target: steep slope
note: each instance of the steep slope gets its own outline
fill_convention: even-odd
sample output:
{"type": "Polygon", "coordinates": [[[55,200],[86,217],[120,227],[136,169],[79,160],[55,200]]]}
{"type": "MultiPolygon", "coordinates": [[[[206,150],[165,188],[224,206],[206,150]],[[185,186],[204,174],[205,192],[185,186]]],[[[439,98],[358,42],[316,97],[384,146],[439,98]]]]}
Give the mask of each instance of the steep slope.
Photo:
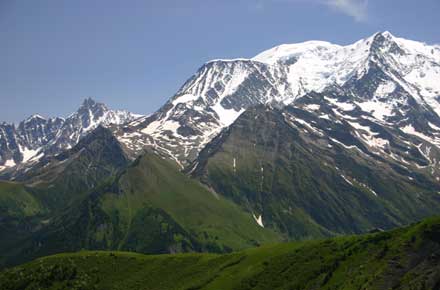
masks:
{"type": "Polygon", "coordinates": [[[359,103],[359,109],[382,121],[401,126],[402,130],[414,135],[420,133],[429,137],[437,133],[440,126],[438,97],[440,93],[439,81],[440,75],[440,47],[395,37],[388,32],[379,33],[350,45],[342,46],[320,41],[312,41],[296,44],[282,45],[261,53],[252,59],[214,60],[203,65],[159,111],[151,115],[128,124],[116,133],[119,139],[129,154],[136,155],[146,147],[151,147],[159,153],[174,159],[184,167],[193,160],[204,146],[248,108],[260,104],[272,104],[276,106],[295,105],[303,97],[313,92],[337,94],[359,103]],[[429,116],[423,125],[419,123],[422,117],[429,116]]]}
{"type": "Polygon", "coordinates": [[[0,227],[2,231],[2,238],[0,244],[0,259],[2,263],[8,257],[18,254],[12,250],[22,241],[30,238],[36,232],[47,227],[59,215],[71,209],[72,205],[85,198],[91,189],[98,184],[124,169],[129,163],[118,142],[107,128],[99,127],[85,137],[74,147],[55,157],[45,157],[29,170],[16,178],[21,182],[0,182],[0,227]]]}
{"type": "MultiPolygon", "coordinates": [[[[234,201],[251,213],[262,226],[273,228],[295,239],[325,236],[339,233],[359,233],[375,228],[389,228],[402,225],[434,214],[440,210],[440,186],[434,177],[424,169],[409,168],[379,152],[359,137],[370,127],[377,132],[370,139],[374,141],[385,137],[391,144],[389,154],[398,152],[414,162],[427,162],[415,147],[411,148],[400,140],[399,130],[391,130],[371,122],[354,129],[357,118],[349,122],[335,113],[330,106],[319,109],[327,115],[324,119],[309,111],[290,106],[280,109],[264,106],[258,106],[243,113],[237,121],[210,142],[201,152],[189,172],[216,191],[234,201]]],[[[316,94],[302,100],[324,99],[322,95],[316,94]]],[[[304,108],[310,108],[311,103],[303,103],[304,108]]]]}
{"type": "Polygon", "coordinates": [[[9,176],[17,170],[24,170],[30,167],[45,156],[53,156],[73,147],[78,143],[80,139],[98,127],[99,125],[107,127],[114,125],[120,125],[136,119],[141,116],[124,111],[108,109],[104,104],[96,102],[90,98],[87,98],[76,112],[65,118],[54,118],[46,119],[39,115],[34,115],[19,123],[18,126],[4,123],[0,124],[0,172],[4,175],[9,176]]]}
{"type": "Polygon", "coordinates": [[[39,197],[50,207],[54,209],[59,209],[68,206],[70,202],[81,197],[85,193],[96,186],[101,182],[123,170],[130,162],[123,151],[119,143],[109,129],[100,126],[80,140],[73,148],[53,157],[47,157],[43,158],[31,168],[15,176],[15,180],[23,183],[30,188],[39,193],[39,197]]]}
{"type": "Polygon", "coordinates": [[[62,254],[43,258],[21,266],[3,271],[0,275],[0,286],[4,289],[16,290],[41,288],[50,289],[213,289],[233,289],[237,290],[252,289],[369,289],[376,290],[399,289],[438,289],[440,282],[440,220],[436,218],[401,229],[390,232],[348,237],[312,242],[267,246],[226,255],[198,254],[150,256],[120,252],[81,252],[73,254],[62,254]]]}
{"type": "Polygon", "coordinates": [[[146,253],[161,253],[197,251],[226,252],[269,242],[278,241],[282,238],[271,230],[260,228],[249,213],[244,212],[238,206],[213,192],[180,172],[174,163],[160,158],[153,154],[147,153],[124,171],[93,190],[83,200],[78,200],[63,212],[52,218],[48,224],[14,247],[8,249],[10,255],[3,260],[3,264],[19,263],[35,257],[67,251],[76,251],[81,249],[130,250],[146,253]]]}
{"type": "Polygon", "coordinates": [[[1,234],[0,245],[0,256],[3,256],[8,250],[13,248],[17,242],[26,237],[35,229],[41,226],[41,222],[50,210],[39,200],[33,192],[20,183],[7,182],[1,181],[0,184],[0,230],[1,234]]]}
{"type": "MultiPolygon", "coordinates": [[[[438,114],[440,47],[402,39],[386,33],[379,33],[348,46],[342,46],[316,41],[276,47],[251,59],[215,60],[204,64],[160,110],[149,116],[136,118],[131,114],[114,112],[91,100],[86,100],[81,108],[65,120],[55,119],[47,121],[36,115],[17,127],[5,124],[0,125],[0,167],[2,178],[22,182],[24,193],[36,198],[40,204],[34,218],[27,217],[23,227],[32,230],[9,255],[25,257],[38,256],[60,250],[76,250],[83,247],[102,249],[134,249],[144,252],[203,251],[227,251],[282,237],[299,239],[364,232],[376,227],[389,228],[402,225],[438,212],[440,201],[440,118],[438,114]],[[81,140],[95,140],[92,132],[100,123],[112,132],[99,129],[103,137],[87,151],[75,146],[81,140]],[[128,161],[143,155],[146,151],[151,152],[121,173],[128,161]],[[179,169],[201,180],[204,186],[182,174],[179,169]],[[235,216],[238,224],[229,225],[225,215],[235,216]],[[48,211],[52,216],[38,216],[48,211]],[[181,167],[173,168],[173,160],[181,167]]],[[[24,207],[16,211],[22,215],[26,212],[24,207]]]]}

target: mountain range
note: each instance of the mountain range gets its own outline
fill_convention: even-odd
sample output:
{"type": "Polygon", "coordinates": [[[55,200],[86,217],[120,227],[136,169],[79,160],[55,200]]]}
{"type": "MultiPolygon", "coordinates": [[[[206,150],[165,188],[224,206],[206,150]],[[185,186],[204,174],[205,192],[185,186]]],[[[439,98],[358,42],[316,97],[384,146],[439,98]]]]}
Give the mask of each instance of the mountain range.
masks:
{"type": "MultiPolygon", "coordinates": [[[[380,126],[399,127],[403,134],[417,137],[425,142],[434,143],[438,142],[436,135],[440,126],[438,119],[440,87],[438,80],[440,75],[439,65],[440,47],[394,37],[389,32],[379,33],[348,46],[340,46],[320,41],[278,46],[262,53],[251,59],[213,60],[203,65],[162,108],[155,113],[126,125],[117,134],[120,141],[125,144],[128,150],[137,153],[147,146],[152,146],[185,166],[193,160],[204,146],[225,128],[233,123],[239,115],[249,108],[259,104],[276,106],[296,105],[303,97],[312,93],[319,93],[326,97],[323,102],[334,107],[340,116],[350,121],[350,113],[354,111],[363,112],[363,119],[368,119],[380,126]]],[[[387,140],[382,138],[369,137],[364,134],[363,143],[368,142],[379,151],[385,144],[387,140]]],[[[316,104],[311,104],[306,110],[317,113],[321,113],[316,104]]],[[[354,130],[359,130],[359,126],[354,125],[354,130]]],[[[425,153],[430,149],[422,148],[425,153]]]]}
{"type": "Polygon", "coordinates": [[[133,120],[141,116],[126,111],[114,110],[108,109],[104,104],[96,102],[90,98],[87,98],[76,112],[73,113],[66,118],[57,117],[47,119],[37,114],[31,116],[17,125],[4,122],[0,124],[0,171],[5,170],[27,164],[33,164],[40,160],[43,156],[50,155],[56,155],[66,150],[71,148],[78,143],[80,139],[95,129],[100,125],[105,126],[120,125],[133,120]]]}
{"type": "Polygon", "coordinates": [[[411,223],[440,212],[440,47],[397,37],[388,32],[381,32],[350,45],[342,46],[320,41],[281,45],[265,51],[250,59],[215,60],[205,63],[157,112],[142,116],[123,111],[113,111],[89,98],[70,117],[48,119],[35,115],[17,124],[0,123],[0,227],[6,236],[0,244],[1,263],[7,265],[54,253],[81,249],[132,250],[145,253],[206,252],[227,252],[276,241],[300,240],[366,232],[375,229],[389,229],[411,223]]]}

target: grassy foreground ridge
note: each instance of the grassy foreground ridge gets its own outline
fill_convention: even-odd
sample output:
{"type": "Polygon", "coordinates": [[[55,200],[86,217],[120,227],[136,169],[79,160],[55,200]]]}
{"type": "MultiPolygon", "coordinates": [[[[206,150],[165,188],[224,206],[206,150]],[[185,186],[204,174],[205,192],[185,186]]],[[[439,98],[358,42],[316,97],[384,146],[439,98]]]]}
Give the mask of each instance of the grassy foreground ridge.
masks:
{"type": "Polygon", "coordinates": [[[41,258],[21,266],[4,270],[0,275],[0,289],[189,289],[428,289],[440,289],[440,217],[428,219],[408,227],[386,232],[373,233],[359,236],[349,236],[323,240],[270,245],[229,254],[202,254],[146,255],[124,252],[110,252],[90,251],[57,255],[41,258]]]}

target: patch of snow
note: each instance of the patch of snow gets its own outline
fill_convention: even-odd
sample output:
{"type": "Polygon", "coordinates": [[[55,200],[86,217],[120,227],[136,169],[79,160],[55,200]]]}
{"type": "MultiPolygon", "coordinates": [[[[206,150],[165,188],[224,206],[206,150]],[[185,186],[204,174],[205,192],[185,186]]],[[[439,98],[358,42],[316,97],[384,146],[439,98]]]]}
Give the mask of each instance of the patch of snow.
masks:
{"type": "Polygon", "coordinates": [[[369,188],[368,188],[377,198],[378,195],[373,189],[369,188]]]}
{"type": "Polygon", "coordinates": [[[363,126],[356,122],[352,122],[348,121],[349,124],[354,128],[359,130],[363,130],[369,132],[371,132],[370,127],[366,126],[363,126]]]}
{"type": "Polygon", "coordinates": [[[404,127],[400,128],[401,131],[407,134],[408,134],[419,137],[420,138],[433,144],[440,145],[440,142],[420,132],[416,131],[414,127],[411,125],[407,125],[404,127]]]}
{"type": "Polygon", "coordinates": [[[222,125],[227,127],[228,126],[232,124],[245,110],[246,109],[241,109],[241,110],[237,112],[236,110],[232,109],[225,109],[218,101],[212,108],[217,114],[222,125]]]}
{"type": "Polygon", "coordinates": [[[37,119],[46,120],[46,118],[38,114],[34,114],[32,115],[24,121],[26,122],[24,123],[27,123],[33,120],[33,119],[37,119]]]}
{"type": "Polygon", "coordinates": [[[430,164],[435,163],[431,160],[430,155],[431,147],[427,146],[426,145],[425,150],[426,151],[422,150],[422,145],[423,145],[422,143],[416,146],[417,147],[419,151],[429,163],[430,164]]]}
{"type": "Polygon", "coordinates": [[[363,126],[358,123],[354,122],[348,122],[352,127],[356,129],[361,131],[360,135],[357,131],[357,135],[370,146],[373,147],[378,147],[383,148],[390,143],[389,142],[389,141],[385,139],[377,137],[378,133],[372,132],[369,126],[363,126]]]}
{"type": "Polygon", "coordinates": [[[354,184],[343,175],[341,173],[341,177],[349,184],[352,185],[354,184]]]}
{"type": "Polygon", "coordinates": [[[381,83],[377,88],[375,94],[375,96],[380,97],[385,97],[395,91],[396,87],[395,83],[392,81],[387,81],[389,82],[381,83]]]}
{"type": "Polygon", "coordinates": [[[385,139],[381,138],[376,138],[371,135],[367,135],[363,134],[362,136],[364,140],[369,146],[377,148],[377,147],[381,148],[385,148],[388,144],[389,146],[389,141],[385,139]]]}
{"type": "Polygon", "coordinates": [[[366,101],[364,102],[356,102],[357,105],[364,111],[369,113],[373,115],[373,117],[381,121],[385,121],[385,117],[393,116],[392,109],[392,107],[388,104],[382,103],[384,102],[372,101],[366,101]]]}
{"type": "Polygon", "coordinates": [[[331,98],[325,97],[324,98],[325,100],[341,109],[343,111],[351,111],[355,109],[356,108],[354,104],[343,102],[338,102],[338,101],[331,98]]]}
{"type": "Polygon", "coordinates": [[[216,62],[230,62],[245,61],[249,61],[249,59],[245,58],[235,58],[233,59],[213,59],[207,62],[206,63],[206,64],[216,62]]]}
{"type": "Polygon", "coordinates": [[[320,109],[320,105],[318,104],[309,104],[305,106],[305,109],[311,111],[318,111],[320,109]]]}
{"type": "Polygon", "coordinates": [[[6,161],[4,165],[6,167],[12,167],[16,165],[15,161],[13,159],[10,159],[6,160],[6,161]]]}
{"type": "Polygon", "coordinates": [[[294,118],[293,121],[294,122],[296,122],[306,127],[310,132],[314,132],[321,136],[324,136],[324,133],[320,130],[312,126],[307,122],[303,120],[298,118],[294,118]]]}
{"type": "Polygon", "coordinates": [[[35,150],[29,149],[27,147],[21,148],[23,147],[19,146],[20,148],[21,154],[22,152],[23,158],[22,163],[25,163],[32,159],[37,155],[40,150],[40,148],[39,148],[35,150]]]}
{"type": "Polygon", "coordinates": [[[333,113],[338,116],[344,119],[349,120],[358,120],[356,119],[358,118],[354,117],[340,113],[337,109],[332,109],[333,113]]]}
{"type": "Polygon", "coordinates": [[[161,129],[164,131],[169,131],[173,132],[174,135],[177,135],[177,129],[181,127],[180,123],[173,120],[168,120],[166,123],[165,121],[161,127],[161,129]]]}
{"type": "Polygon", "coordinates": [[[186,94],[182,95],[173,100],[172,103],[174,105],[176,105],[180,103],[185,103],[199,99],[198,98],[198,97],[191,94],[186,94]]]}
{"type": "Polygon", "coordinates": [[[368,190],[372,193],[377,197],[378,195],[376,192],[367,185],[363,183],[356,180],[357,183],[368,190]]]}
{"type": "Polygon", "coordinates": [[[258,219],[254,213],[253,216],[253,217],[257,223],[257,224],[263,228],[264,228],[263,220],[262,219],[262,215],[260,215],[259,214],[258,219]]]}
{"type": "Polygon", "coordinates": [[[428,122],[428,124],[433,130],[440,131],[440,127],[437,126],[430,122],[428,122]]]}

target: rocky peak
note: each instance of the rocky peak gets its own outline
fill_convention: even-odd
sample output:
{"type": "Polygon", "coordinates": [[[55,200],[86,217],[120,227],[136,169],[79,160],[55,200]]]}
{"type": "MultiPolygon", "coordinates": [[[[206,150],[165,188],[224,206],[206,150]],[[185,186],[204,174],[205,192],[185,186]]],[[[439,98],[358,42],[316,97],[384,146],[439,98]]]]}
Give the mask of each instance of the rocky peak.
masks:
{"type": "MultiPolygon", "coordinates": [[[[118,139],[134,152],[142,152],[146,146],[152,146],[184,164],[195,156],[214,137],[224,128],[229,126],[246,110],[258,104],[270,104],[281,107],[288,105],[294,105],[302,98],[314,92],[335,95],[333,102],[341,103],[343,108],[355,108],[371,115],[379,121],[397,123],[408,118],[412,120],[423,111],[434,110],[440,117],[440,104],[435,97],[440,95],[440,88],[438,80],[440,76],[440,52],[437,47],[393,36],[389,31],[378,33],[349,45],[342,46],[323,41],[309,41],[301,43],[280,45],[265,51],[250,59],[213,60],[204,64],[160,110],[141,122],[134,122],[132,130],[121,131],[118,139]]],[[[432,120],[431,124],[438,124],[432,120]]]]}
{"type": "Polygon", "coordinates": [[[30,122],[42,122],[47,121],[45,120],[47,119],[42,116],[38,114],[33,114],[24,121],[25,123],[30,122]]]}
{"type": "Polygon", "coordinates": [[[85,122],[90,121],[91,121],[102,116],[105,112],[109,111],[109,109],[103,103],[99,103],[94,100],[90,97],[89,97],[84,100],[82,104],[77,111],[77,112],[72,115],[72,118],[75,114],[81,117],[85,122]]]}
{"type": "Polygon", "coordinates": [[[87,99],[86,97],[80,107],[80,109],[83,108],[92,108],[97,105],[97,102],[91,97],[87,97],[87,99]]]}
{"type": "Polygon", "coordinates": [[[376,56],[380,55],[389,54],[403,55],[406,53],[405,52],[399,45],[396,41],[396,39],[390,32],[386,31],[384,32],[380,32],[375,34],[372,38],[370,49],[371,53],[370,55],[376,56]]]}
{"type": "Polygon", "coordinates": [[[107,127],[111,125],[121,125],[135,119],[139,116],[126,111],[114,110],[110,110],[105,104],[97,102],[90,97],[85,99],[77,111],[72,114],[65,119],[59,117],[47,119],[41,116],[36,114],[19,123],[17,128],[13,125],[0,125],[0,170],[30,161],[34,162],[43,157],[57,154],[76,145],[80,139],[101,125],[107,127]]]}

